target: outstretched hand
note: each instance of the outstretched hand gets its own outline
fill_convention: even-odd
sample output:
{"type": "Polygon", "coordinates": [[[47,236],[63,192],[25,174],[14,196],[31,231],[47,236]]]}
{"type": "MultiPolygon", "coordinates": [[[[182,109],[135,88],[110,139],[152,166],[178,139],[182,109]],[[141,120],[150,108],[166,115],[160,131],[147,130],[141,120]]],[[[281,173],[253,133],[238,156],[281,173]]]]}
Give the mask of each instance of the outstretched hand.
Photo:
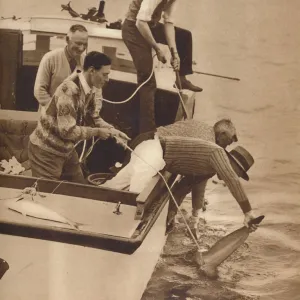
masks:
{"type": "Polygon", "coordinates": [[[111,136],[115,138],[117,143],[118,144],[119,144],[125,148],[125,146],[129,140],[131,140],[126,134],[121,131],[117,129],[113,128],[112,130],[111,128],[111,136]]]}
{"type": "Polygon", "coordinates": [[[111,135],[111,130],[108,128],[98,128],[98,137],[103,140],[104,140],[108,139],[111,135]]]}
{"type": "Polygon", "coordinates": [[[248,229],[249,227],[250,232],[252,232],[256,231],[259,226],[258,224],[251,224],[251,220],[255,219],[255,217],[252,211],[252,210],[250,211],[246,213],[245,212],[244,221],[244,227],[245,225],[248,229]]]}

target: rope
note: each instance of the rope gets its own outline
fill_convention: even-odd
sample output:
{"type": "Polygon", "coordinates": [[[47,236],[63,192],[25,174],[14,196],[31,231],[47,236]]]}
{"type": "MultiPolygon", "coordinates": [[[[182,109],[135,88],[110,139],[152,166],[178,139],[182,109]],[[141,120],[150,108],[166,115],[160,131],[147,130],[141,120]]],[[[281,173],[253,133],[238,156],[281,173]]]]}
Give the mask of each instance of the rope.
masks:
{"type": "MultiPolygon", "coordinates": [[[[134,91],[134,92],[131,96],[124,100],[119,102],[115,102],[105,99],[102,96],[101,100],[108,103],[113,104],[123,104],[128,102],[133,99],[133,98],[142,86],[146,84],[151,78],[153,76],[154,70],[154,63],[152,69],[150,76],[134,91]]],[[[80,163],[84,160],[88,158],[88,157],[91,153],[95,144],[101,139],[99,138],[95,141],[93,136],[93,141],[91,146],[89,148],[86,155],[84,157],[84,153],[86,148],[86,140],[77,142],[74,147],[75,148],[82,142],[84,142],[84,144],[82,152],[80,156],[79,161],[80,163]]],[[[187,112],[186,105],[185,107],[184,101],[181,94],[181,90],[180,90],[175,81],[175,87],[178,94],[186,119],[188,117],[187,112]]],[[[154,59],[154,57],[158,54],[154,54],[152,58],[154,59]]]]}
{"type": "Polygon", "coordinates": [[[171,190],[163,175],[162,175],[160,171],[159,171],[150,164],[145,160],[141,157],[132,149],[120,139],[119,140],[116,136],[115,139],[119,141],[119,143],[123,144],[129,151],[135,155],[141,160],[154,170],[160,176],[164,182],[173,201],[181,215],[188,230],[192,238],[198,249],[199,253],[201,253],[201,248],[198,242],[194,236],[183,214],[175,199],[171,190]]]}
{"type": "MultiPolygon", "coordinates": [[[[103,98],[101,98],[102,101],[112,104],[123,104],[129,102],[137,93],[141,88],[143,86],[150,80],[153,75],[154,71],[154,64],[153,64],[151,72],[148,78],[139,86],[138,87],[131,96],[126,99],[122,101],[118,102],[111,101],[103,98]]],[[[154,54],[152,58],[153,60],[156,55],[157,57],[157,54],[154,54]]]]}
{"type": "MultiPolygon", "coordinates": [[[[89,148],[86,155],[85,155],[83,159],[83,154],[85,150],[85,145],[84,147],[81,154],[80,159],[79,161],[82,162],[82,160],[88,159],[87,158],[91,153],[95,144],[101,139],[99,138],[97,138],[95,142],[93,136],[93,142],[91,146],[89,148]]],[[[175,86],[180,99],[182,105],[185,112],[187,111],[185,107],[184,101],[183,101],[181,93],[176,84],[175,82],[175,86]]],[[[84,140],[85,141],[81,141],[76,144],[75,147],[82,142],[84,142],[86,146],[86,141],[84,140]]],[[[115,104],[117,104],[113,102],[112,102],[110,102],[115,104]]],[[[120,102],[117,103],[118,105],[120,102]]],[[[105,100],[104,98],[103,100],[105,100]]]]}
{"type": "Polygon", "coordinates": [[[87,141],[86,140],[82,141],[84,142],[83,149],[79,159],[79,162],[81,162],[85,151],[87,141]]]}

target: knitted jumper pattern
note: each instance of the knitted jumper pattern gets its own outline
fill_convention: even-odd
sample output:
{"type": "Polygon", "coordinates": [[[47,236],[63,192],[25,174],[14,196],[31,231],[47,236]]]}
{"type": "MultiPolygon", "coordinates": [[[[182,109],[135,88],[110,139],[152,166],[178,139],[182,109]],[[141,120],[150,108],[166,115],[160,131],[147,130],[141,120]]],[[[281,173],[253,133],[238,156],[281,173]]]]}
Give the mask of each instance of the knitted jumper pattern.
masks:
{"type": "Polygon", "coordinates": [[[100,118],[99,113],[99,106],[95,99],[95,93],[91,91],[87,96],[81,87],[81,83],[78,87],[72,80],[65,80],[57,89],[49,104],[46,109],[42,111],[37,127],[30,136],[30,142],[44,150],[57,155],[67,157],[74,149],[74,145],[79,141],[99,135],[99,128],[94,128],[86,125],[91,125],[98,127],[113,127],[100,118]]]}
{"type": "Polygon", "coordinates": [[[225,182],[233,196],[237,201],[244,213],[250,211],[251,209],[250,203],[237,175],[232,168],[229,160],[225,151],[215,143],[196,138],[173,136],[167,136],[165,137],[159,137],[165,146],[164,159],[166,163],[166,170],[172,173],[188,176],[199,176],[207,179],[214,176],[217,173],[224,182],[225,182]]]}

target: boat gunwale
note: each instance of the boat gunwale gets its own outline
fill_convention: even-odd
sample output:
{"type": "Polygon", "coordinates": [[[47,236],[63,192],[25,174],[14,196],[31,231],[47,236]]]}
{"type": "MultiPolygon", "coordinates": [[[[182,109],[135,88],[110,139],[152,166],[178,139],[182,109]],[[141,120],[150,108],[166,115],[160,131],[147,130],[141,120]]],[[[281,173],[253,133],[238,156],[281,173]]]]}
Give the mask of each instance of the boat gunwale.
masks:
{"type": "MultiPolygon", "coordinates": [[[[141,245],[155,223],[168,200],[167,188],[161,194],[159,199],[152,204],[152,209],[149,209],[131,237],[127,238],[100,233],[97,234],[78,231],[71,229],[46,226],[17,223],[0,220],[0,234],[50,241],[76,245],[127,254],[133,254],[141,245]]],[[[32,183],[36,182],[37,178],[4,174],[0,174],[0,187],[11,188],[16,188],[16,182],[18,182],[20,187],[29,187],[28,182],[32,183]]],[[[103,192],[133,196],[128,199],[135,199],[136,193],[92,186],[67,182],[63,182],[59,188],[54,193],[62,192],[61,187],[70,186],[73,190],[76,187],[82,188],[82,187],[103,192]]],[[[44,188],[52,184],[57,186],[57,181],[41,179],[37,182],[41,183],[39,191],[44,193],[44,188]]],[[[126,205],[137,205],[130,200],[126,205]]],[[[90,200],[99,200],[85,197],[90,200]]]]}

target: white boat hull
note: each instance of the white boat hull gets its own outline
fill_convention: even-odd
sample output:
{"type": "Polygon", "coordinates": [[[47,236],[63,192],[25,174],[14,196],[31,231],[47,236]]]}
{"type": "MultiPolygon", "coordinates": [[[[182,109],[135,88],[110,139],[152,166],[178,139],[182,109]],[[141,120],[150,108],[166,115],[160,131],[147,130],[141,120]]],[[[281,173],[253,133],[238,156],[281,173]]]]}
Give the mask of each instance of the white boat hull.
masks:
{"type": "Polygon", "coordinates": [[[113,300],[124,299],[137,300],[141,298],[154,269],[165,242],[165,225],[167,210],[166,204],[155,223],[140,247],[131,255],[68,244],[0,234],[0,249],[1,257],[7,261],[10,267],[3,277],[0,282],[0,299],[15,300],[19,299],[26,300],[80,300],[85,299],[94,300],[113,300]]]}

